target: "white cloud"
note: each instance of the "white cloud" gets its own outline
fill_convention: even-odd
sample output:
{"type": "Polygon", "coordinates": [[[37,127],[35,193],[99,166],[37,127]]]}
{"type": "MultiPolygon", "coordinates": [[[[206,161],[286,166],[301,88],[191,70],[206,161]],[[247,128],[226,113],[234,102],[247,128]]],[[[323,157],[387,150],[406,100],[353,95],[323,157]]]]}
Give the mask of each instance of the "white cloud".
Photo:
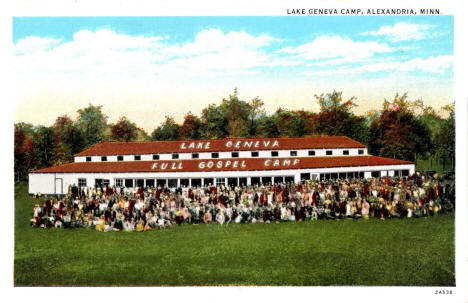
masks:
{"type": "Polygon", "coordinates": [[[201,74],[223,71],[225,75],[245,73],[250,74],[254,73],[253,69],[267,66],[294,65],[300,63],[293,60],[282,59],[267,53],[263,48],[278,40],[268,35],[250,35],[244,31],[223,33],[220,29],[209,29],[199,32],[192,41],[183,44],[175,45],[159,36],[134,36],[115,32],[109,29],[103,29],[95,31],[82,30],[74,34],[73,39],[62,43],[58,40],[38,37],[29,37],[19,40],[16,44],[15,58],[18,74],[30,77],[42,78],[46,76],[67,78],[78,77],[93,79],[104,78],[109,81],[115,78],[135,78],[174,75],[185,75],[188,70],[201,74]]]}
{"type": "Polygon", "coordinates": [[[405,41],[410,40],[420,40],[425,38],[429,36],[428,30],[435,26],[423,24],[414,24],[403,22],[399,22],[392,26],[381,26],[378,30],[374,31],[368,31],[360,34],[366,36],[366,35],[377,36],[384,36],[389,39],[393,42],[405,41]]]}
{"type": "Polygon", "coordinates": [[[28,38],[20,39],[16,44],[16,48],[15,53],[16,55],[29,54],[46,51],[49,50],[61,42],[61,39],[46,38],[34,37],[26,37],[28,38]]]}
{"type": "Polygon", "coordinates": [[[377,53],[382,53],[391,52],[392,50],[387,44],[376,42],[360,42],[338,36],[319,36],[312,42],[296,47],[287,47],[279,50],[279,53],[285,53],[298,56],[307,60],[313,60],[334,59],[327,62],[334,65],[335,65],[347,62],[354,62],[362,59],[371,57],[377,53]]]}
{"type": "Polygon", "coordinates": [[[453,56],[449,55],[444,56],[430,57],[425,59],[417,58],[406,61],[398,61],[382,62],[371,64],[367,64],[359,67],[351,68],[342,68],[335,70],[312,71],[305,72],[306,75],[313,76],[324,77],[336,75],[352,75],[360,73],[390,72],[399,72],[403,73],[416,72],[416,71],[435,74],[442,74],[453,65],[453,56]]]}

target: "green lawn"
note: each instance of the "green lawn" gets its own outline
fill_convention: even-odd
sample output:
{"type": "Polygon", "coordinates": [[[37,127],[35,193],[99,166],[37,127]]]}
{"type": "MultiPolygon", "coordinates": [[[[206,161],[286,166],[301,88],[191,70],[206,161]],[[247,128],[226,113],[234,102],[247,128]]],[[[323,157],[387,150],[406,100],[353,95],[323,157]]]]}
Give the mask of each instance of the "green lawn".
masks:
{"type": "Polygon", "coordinates": [[[115,232],[105,233],[89,230],[36,229],[28,226],[34,200],[26,194],[26,187],[23,183],[15,188],[15,243],[14,280],[15,286],[48,285],[421,285],[454,285],[454,214],[435,217],[416,219],[323,221],[272,224],[188,225],[165,230],[140,233],[115,232]]]}

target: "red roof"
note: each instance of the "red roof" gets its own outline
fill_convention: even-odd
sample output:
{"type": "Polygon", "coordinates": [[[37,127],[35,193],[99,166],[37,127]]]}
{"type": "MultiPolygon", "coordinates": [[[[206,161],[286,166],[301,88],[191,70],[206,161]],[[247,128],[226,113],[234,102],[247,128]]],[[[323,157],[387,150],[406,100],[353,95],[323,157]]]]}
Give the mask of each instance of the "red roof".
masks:
{"type": "Polygon", "coordinates": [[[365,156],[314,157],[294,158],[246,158],[224,159],[200,159],[194,160],[140,161],[102,162],[75,162],[37,170],[32,173],[102,173],[119,172],[123,173],[136,172],[191,172],[214,171],[243,171],[266,170],[293,169],[320,168],[363,166],[394,165],[405,164],[412,164],[412,162],[388,158],[367,155],[365,156]]]}
{"type": "Polygon", "coordinates": [[[146,154],[176,153],[185,152],[203,152],[255,150],[305,149],[338,148],[364,148],[367,146],[345,136],[313,136],[315,137],[297,138],[238,138],[214,140],[202,140],[168,141],[124,142],[105,142],[99,143],[77,154],[76,156],[96,156],[113,155],[146,154]]]}

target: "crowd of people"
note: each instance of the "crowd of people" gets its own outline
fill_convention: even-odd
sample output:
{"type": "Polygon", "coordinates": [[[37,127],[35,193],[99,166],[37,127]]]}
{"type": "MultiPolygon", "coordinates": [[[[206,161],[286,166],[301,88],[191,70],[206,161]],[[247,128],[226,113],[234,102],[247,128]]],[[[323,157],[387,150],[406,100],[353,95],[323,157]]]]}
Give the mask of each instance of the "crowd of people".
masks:
{"type": "Polygon", "coordinates": [[[455,207],[455,186],[453,178],[430,177],[423,174],[416,174],[411,177],[332,180],[319,181],[315,180],[307,180],[297,184],[280,184],[230,187],[226,186],[170,189],[166,188],[84,187],[70,186],[66,195],[60,198],[44,197],[35,194],[36,202],[31,220],[31,226],[40,227],[73,228],[83,227],[95,229],[99,231],[142,231],[165,228],[175,225],[188,224],[199,224],[262,223],[327,219],[360,219],[377,218],[382,219],[430,216],[453,211],[455,207]]]}

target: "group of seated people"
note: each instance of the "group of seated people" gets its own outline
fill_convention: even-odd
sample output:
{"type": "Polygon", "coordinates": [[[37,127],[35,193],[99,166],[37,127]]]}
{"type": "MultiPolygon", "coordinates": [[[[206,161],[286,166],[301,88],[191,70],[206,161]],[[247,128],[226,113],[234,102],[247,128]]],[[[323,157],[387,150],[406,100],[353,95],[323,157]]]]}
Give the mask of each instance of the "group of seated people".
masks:
{"type": "Polygon", "coordinates": [[[217,224],[301,221],[324,219],[344,219],[377,218],[381,219],[430,216],[453,211],[455,207],[455,185],[453,179],[435,178],[420,174],[416,174],[410,177],[332,180],[307,180],[297,184],[280,184],[230,187],[224,185],[216,187],[178,188],[172,191],[167,188],[145,188],[103,187],[85,188],[69,187],[68,193],[60,199],[35,194],[36,202],[31,220],[31,225],[37,227],[78,228],[77,227],[91,228],[101,231],[142,231],[165,228],[175,225],[219,223],[217,224]]]}

